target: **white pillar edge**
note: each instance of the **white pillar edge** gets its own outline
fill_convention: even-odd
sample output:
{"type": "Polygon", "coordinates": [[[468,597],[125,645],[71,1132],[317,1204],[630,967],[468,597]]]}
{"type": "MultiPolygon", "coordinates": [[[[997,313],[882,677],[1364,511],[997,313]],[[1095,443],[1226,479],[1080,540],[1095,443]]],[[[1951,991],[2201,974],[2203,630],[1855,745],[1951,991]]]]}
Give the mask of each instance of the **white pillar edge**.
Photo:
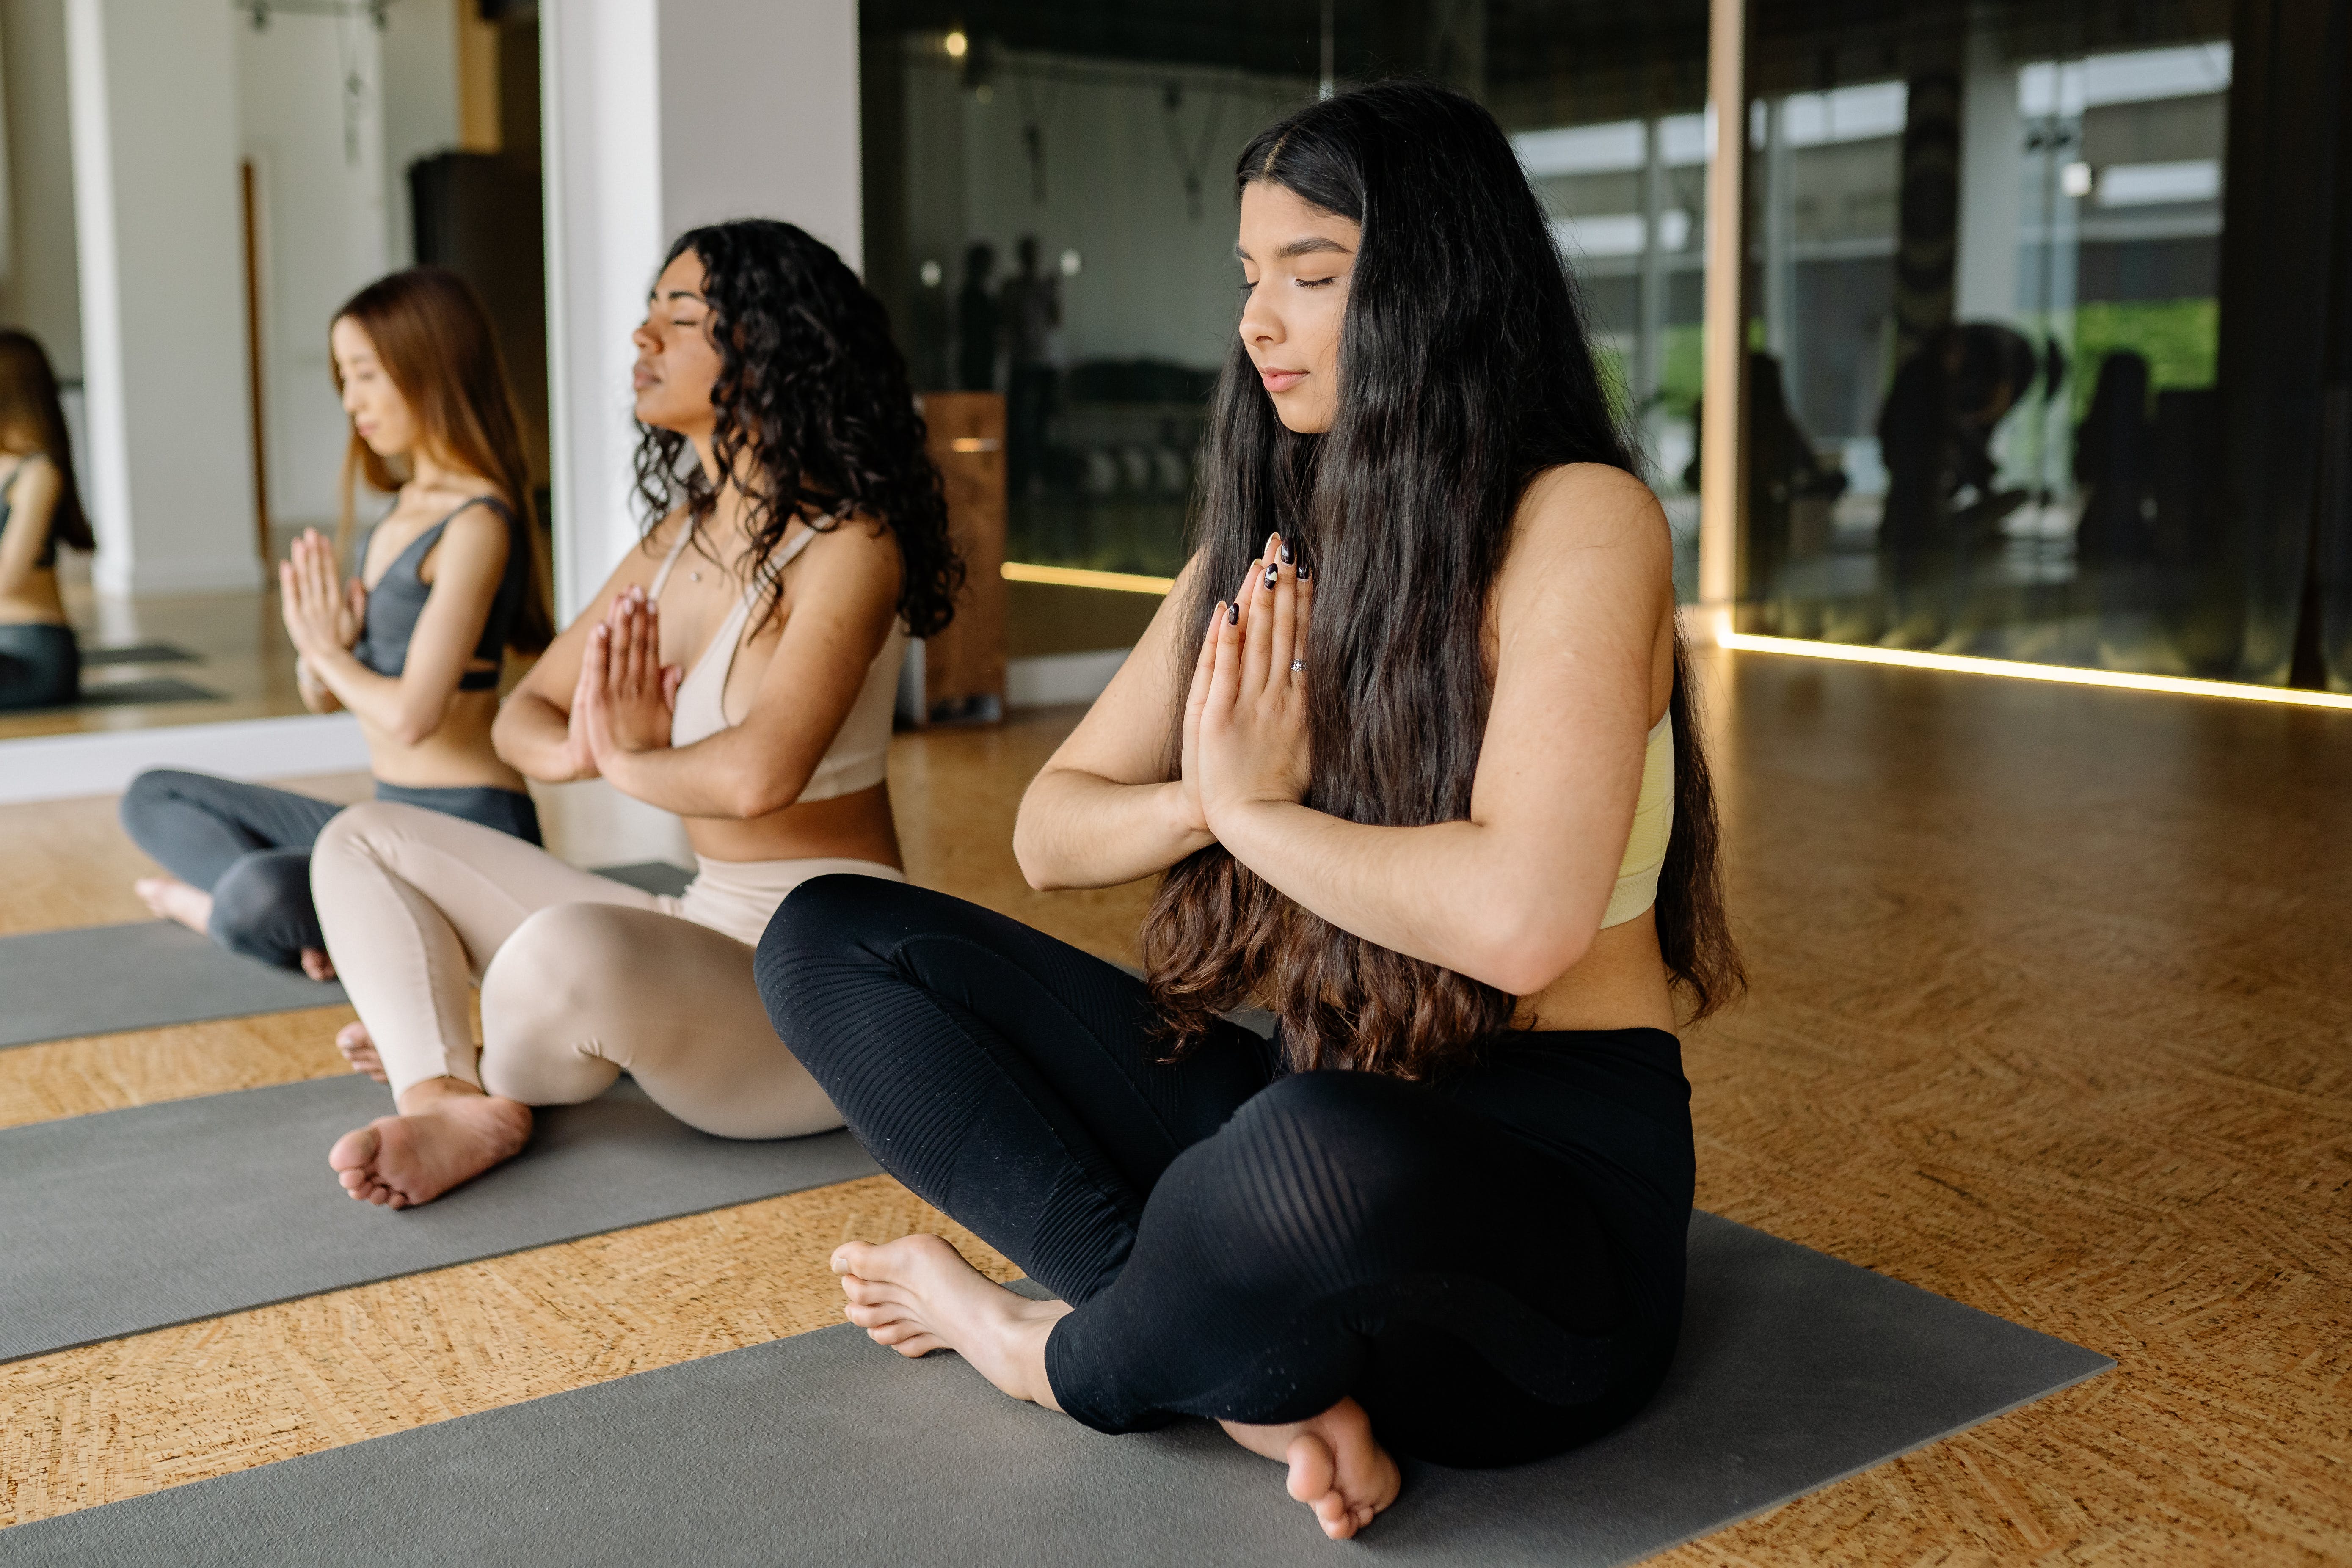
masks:
{"type": "Polygon", "coordinates": [[[1736,596],[1743,485],[1742,435],[1745,409],[1744,180],[1748,120],[1745,105],[1746,0],[1711,0],[1708,55],[1709,105],[1713,111],[1714,147],[1708,179],[1703,339],[1703,389],[1698,597],[1705,605],[1727,606],[1736,596]]]}

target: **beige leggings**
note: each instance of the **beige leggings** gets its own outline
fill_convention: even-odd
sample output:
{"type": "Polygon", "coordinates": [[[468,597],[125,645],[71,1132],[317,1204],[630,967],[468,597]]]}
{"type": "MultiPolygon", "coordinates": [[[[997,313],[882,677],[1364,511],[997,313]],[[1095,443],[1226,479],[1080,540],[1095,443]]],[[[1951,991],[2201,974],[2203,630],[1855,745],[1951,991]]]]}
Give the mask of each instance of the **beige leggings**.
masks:
{"type": "Polygon", "coordinates": [[[625,1068],[656,1103],[697,1129],[732,1139],[794,1136],[841,1126],[841,1115],[772,1031],[753,980],[753,945],[790,888],[816,876],[845,871],[903,882],[898,869],[865,860],[703,861],[684,897],[659,896],[578,868],[514,837],[436,812],[378,801],[342,810],[321,834],[312,853],[313,900],[337,972],[380,1054],[395,1093],[443,1075],[531,1105],[582,1103],[604,1092],[625,1068]],[[483,1047],[473,1047],[467,989],[480,985],[483,1047]]]}

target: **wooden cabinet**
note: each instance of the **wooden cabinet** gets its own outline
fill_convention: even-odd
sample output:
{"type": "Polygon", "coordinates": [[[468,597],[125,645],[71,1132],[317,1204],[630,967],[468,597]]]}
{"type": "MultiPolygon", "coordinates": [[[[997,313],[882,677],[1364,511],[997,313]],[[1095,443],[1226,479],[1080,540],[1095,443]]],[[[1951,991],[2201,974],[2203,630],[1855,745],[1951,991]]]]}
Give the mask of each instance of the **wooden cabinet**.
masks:
{"type": "Polygon", "coordinates": [[[1002,718],[1005,688],[1006,587],[1003,575],[1007,517],[1004,396],[992,393],[926,393],[920,402],[929,430],[928,452],[942,474],[951,533],[967,569],[967,580],[951,625],[924,644],[919,708],[923,722],[986,722],[1002,718]]]}

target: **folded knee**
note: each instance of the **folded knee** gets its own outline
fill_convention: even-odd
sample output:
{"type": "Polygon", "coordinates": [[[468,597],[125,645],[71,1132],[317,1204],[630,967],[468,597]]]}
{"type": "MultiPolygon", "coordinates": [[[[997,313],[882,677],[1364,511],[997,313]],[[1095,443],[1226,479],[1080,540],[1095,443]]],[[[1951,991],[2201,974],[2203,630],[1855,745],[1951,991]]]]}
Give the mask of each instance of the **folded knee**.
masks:
{"type": "Polygon", "coordinates": [[[806,994],[812,982],[847,965],[861,967],[873,961],[876,932],[905,930],[908,923],[898,906],[906,896],[920,891],[907,885],[855,874],[830,874],[802,882],[790,892],[772,918],[755,951],[755,979],[773,1019],[788,998],[806,994]]]}
{"type": "Polygon", "coordinates": [[[141,841],[144,825],[153,820],[155,813],[177,799],[179,783],[191,775],[178,770],[149,769],[135,776],[124,792],[118,805],[118,820],[135,841],[141,841]]]}
{"type": "Polygon", "coordinates": [[[299,853],[264,851],[247,855],[232,864],[214,887],[210,931],[216,941],[234,951],[273,963],[290,963],[299,949],[316,941],[307,858],[299,853]]]}
{"type": "Polygon", "coordinates": [[[626,911],[608,904],[577,903],[545,907],[526,918],[501,946],[482,977],[481,998],[486,1036],[495,1018],[500,1038],[572,1032],[582,1020],[592,1018],[627,986],[635,947],[623,927],[626,911]]]}

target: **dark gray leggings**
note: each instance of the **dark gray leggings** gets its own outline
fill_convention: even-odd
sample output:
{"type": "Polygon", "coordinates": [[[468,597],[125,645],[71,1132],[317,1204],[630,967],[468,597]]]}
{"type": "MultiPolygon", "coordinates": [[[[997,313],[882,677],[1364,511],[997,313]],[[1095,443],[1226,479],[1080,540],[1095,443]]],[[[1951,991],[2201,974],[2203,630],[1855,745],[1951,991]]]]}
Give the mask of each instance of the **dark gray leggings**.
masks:
{"type": "MultiPolygon", "coordinates": [[[[224,948],[280,967],[298,967],[302,949],[325,947],[310,891],[310,847],[341,805],[293,793],[201,773],[159,769],[140,773],[123,795],[119,813],[124,828],[139,846],[180,880],[210,891],[215,900],[208,932],[224,948]]],[[[510,834],[536,846],[542,841],[534,805],[527,794],[487,786],[420,788],[377,783],[376,798],[436,810],[510,834]]]]}

